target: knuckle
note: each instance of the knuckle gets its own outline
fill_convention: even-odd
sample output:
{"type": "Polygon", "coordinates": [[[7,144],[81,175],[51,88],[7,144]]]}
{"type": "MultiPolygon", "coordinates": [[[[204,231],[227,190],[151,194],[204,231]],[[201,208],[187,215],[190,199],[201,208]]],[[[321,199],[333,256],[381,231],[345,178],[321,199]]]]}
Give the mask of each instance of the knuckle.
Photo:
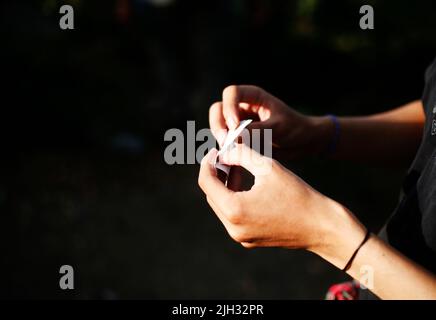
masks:
{"type": "Polygon", "coordinates": [[[249,239],[248,235],[243,230],[239,230],[237,231],[232,231],[230,234],[233,240],[239,243],[249,242],[247,240],[249,239]]]}
{"type": "Polygon", "coordinates": [[[235,209],[230,209],[227,214],[228,221],[233,224],[236,225],[237,225],[241,224],[242,220],[242,218],[240,213],[241,212],[235,209]]]}

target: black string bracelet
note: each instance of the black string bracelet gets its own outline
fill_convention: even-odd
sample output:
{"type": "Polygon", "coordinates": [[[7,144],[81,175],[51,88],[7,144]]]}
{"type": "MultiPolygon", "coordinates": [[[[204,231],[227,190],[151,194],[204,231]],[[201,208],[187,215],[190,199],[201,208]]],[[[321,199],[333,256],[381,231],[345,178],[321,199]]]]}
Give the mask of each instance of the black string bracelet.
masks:
{"type": "Polygon", "coordinates": [[[353,261],[358,252],[361,248],[366,242],[369,238],[371,234],[370,230],[368,229],[367,228],[365,236],[362,242],[361,243],[354,252],[353,254],[346,265],[342,270],[345,272],[350,268],[353,261]]]}

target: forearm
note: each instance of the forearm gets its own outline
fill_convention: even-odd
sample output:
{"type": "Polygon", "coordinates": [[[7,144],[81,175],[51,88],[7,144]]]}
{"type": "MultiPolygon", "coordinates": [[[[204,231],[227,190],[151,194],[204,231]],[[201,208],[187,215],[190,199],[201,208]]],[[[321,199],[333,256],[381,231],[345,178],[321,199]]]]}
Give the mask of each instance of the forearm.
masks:
{"type": "MultiPolygon", "coordinates": [[[[369,239],[361,246],[352,260],[347,273],[364,285],[381,299],[436,299],[436,276],[408,258],[372,234],[369,239]]],[[[322,223],[322,228],[318,235],[322,235],[320,243],[311,250],[340,269],[345,267],[365,237],[365,228],[348,209],[333,201],[327,201],[324,205],[326,216],[322,223]]]]}
{"type": "MultiPolygon", "coordinates": [[[[389,111],[374,115],[354,117],[338,117],[340,128],[340,134],[336,149],[332,157],[336,159],[345,159],[356,160],[367,162],[387,163],[391,164],[405,163],[411,160],[417,149],[421,140],[425,117],[423,110],[421,101],[415,101],[406,105],[389,111]]],[[[334,123],[327,117],[320,117],[316,123],[319,128],[319,140],[322,145],[327,146],[334,133],[334,123]]]]}
{"type": "Polygon", "coordinates": [[[436,276],[412,261],[390,246],[375,236],[372,236],[359,251],[354,259],[348,274],[358,281],[369,280],[368,286],[372,285],[371,291],[379,297],[383,299],[436,299],[436,276]]]}

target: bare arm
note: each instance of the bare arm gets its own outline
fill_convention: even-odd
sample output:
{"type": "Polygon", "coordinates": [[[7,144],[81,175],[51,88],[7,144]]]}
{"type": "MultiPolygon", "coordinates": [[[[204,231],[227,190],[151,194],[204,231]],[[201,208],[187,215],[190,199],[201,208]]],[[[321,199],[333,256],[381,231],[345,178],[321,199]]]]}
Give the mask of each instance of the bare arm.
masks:
{"type": "MultiPolygon", "coordinates": [[[[258,119],[249,126],[256,128],[273,129],[273,142],[276,148],[273,154],[293,158],[322,154],[328,147],[334,134],[334,125],[330,117],[324,116],[309,116],[302,114],[287,106],[284,102],[258,87],[247,85],[233,85],[224,89],[222,99],[211,106],[209,116],[211,129],[217,139],[222,142],[228,128],[235,128],[240,120],[245,118],[258,119]]],[[[420,143],[425,119],[421,101],[415,101],[398,108],[385,112],[373,115],[353,117],[338,117],[341,128],[339,141],[336,151],[332,157],[338,159],[346,159],[370,162],[380,164],[400,164],[410,161],[414,155],[420,143]]]]}
{"type": "Polygon", "coordinates": [[[374,275],[373,286],[370,290],[381,298],[388,299],[436,299],[436,276],[412,261],[376,237],[375,236],[370,238],[364,246],[359,251],[348,273],[355,279],[360,280],[364,274],[368,271],[367,266],[371,267],[374,275]]]}
{"type": "MultiPolygon", "coordinates": [[[[216,156],[216,150],[211,151],[202,162],[199,178],[199,183],[205,194],[210,205],[224,225],[232,238],[247,248],[260,247],[277,247],[306,249],[317,254],[340,269],[344,268],[366,235],[365,228],[351,212],[343,206],[313,189],[297,176],[276,162],[261,155],[241,144],[224,154],[223,159],[225,164],[244,167],[255,176],[255,183],[249,191],[237,192],[228,189],[218,178],[212,161],[216,156]]],[[[374,281],[370,290],[383,299],[436,299],[436,276],[409,259],[375,236],[371,236],[367,242],[362,246],[353,260],[348,273],[357,280],[362,281],[362,271],[373,271],[374,281]]],[[[363,280],[363,284],[369,286],[363,280]]]]}
{"type": "MultiPolygon", "coordinates": [[[[422,137],[422,132],[425,120],[425,115],[423,109],[422,102],[418,100],[389,111],[368,116],[350,117],[338,117],[340,125],[340,136],[336,151],[331,157],[338,159],[348,159],[374,163],[391,164],[405,163],[411,160],[419,145],[422,137]]],[[[319,140],[323,145],[327,145],[333,134],[334,126],[330,119],[322,117],[317,120],[320,127],[319,132],[319,140]]]]}
{"type": "MultiPolygon", "coordinates": [[[[436,299],[436,276],[418,264],[414,262],[374,235],[370,237],[359,250],[353,260],[347,273],[379,297],[383,299],[436,299]]],[[[356,249],[363,238],[362,227],[355,219],[352,213],[339,204],[331,211],[329,221],[324,224],[330,226],[325,234],[323,243],[311,250],[339,268],[343,268],[350,258],[350,252],[356,249]]]]}

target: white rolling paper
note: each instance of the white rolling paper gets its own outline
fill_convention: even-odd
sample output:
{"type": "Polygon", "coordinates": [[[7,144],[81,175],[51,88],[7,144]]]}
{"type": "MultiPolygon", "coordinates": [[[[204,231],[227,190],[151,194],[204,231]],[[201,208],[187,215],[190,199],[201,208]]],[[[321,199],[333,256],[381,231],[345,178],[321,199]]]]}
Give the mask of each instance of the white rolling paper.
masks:
{"type": "Polygon", "coordinates": [[[222,147],[217,154],[214,165],[216,169],[218,169],[226,173],[226,175],[229,175],[230,167],[226,165],[219,162],[219,156],[226,152],[234,147],[237,139],[241,134],[243,131],[252,121],[251,119],[247,119],[249,120],[245,120],[241,121],[239,127],[234,130],[230,130],[227,135],[223,145],[222,147]]]}

